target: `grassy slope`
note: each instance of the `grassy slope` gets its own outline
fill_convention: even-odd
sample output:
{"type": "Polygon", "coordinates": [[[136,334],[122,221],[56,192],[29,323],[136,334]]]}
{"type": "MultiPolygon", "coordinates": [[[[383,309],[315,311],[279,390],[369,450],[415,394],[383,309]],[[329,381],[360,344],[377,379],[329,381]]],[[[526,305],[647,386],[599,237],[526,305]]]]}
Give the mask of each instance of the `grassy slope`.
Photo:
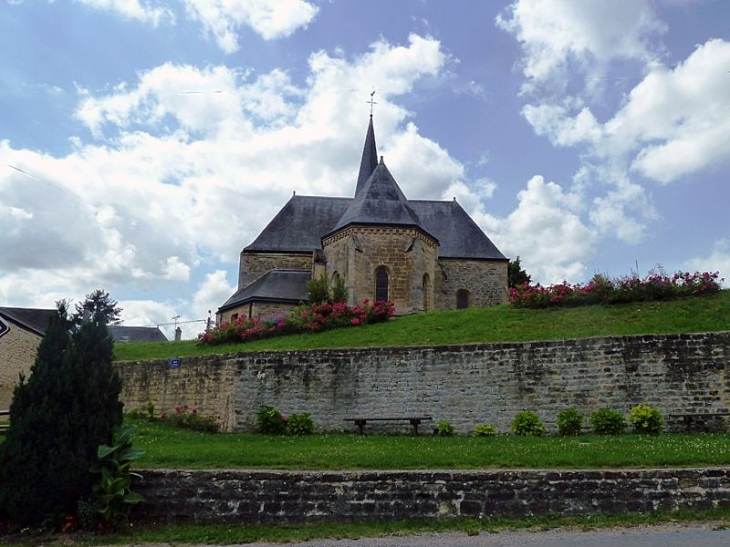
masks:
{"type": "Polygon", "coordinates": [[[314,334],[296,335],[240,344],[200,347],[193,340],[174,343],[141,343],[119,344],[115,346],[115,359],[122,360],[180,357],[203,354],[232,353],[248,351],[356,347],[442,345],[451,344],[507,342],[592,337],[598,336],[730,331],[730,290],[725,290],[714,296],[665,302],[651,302],[606,306],[591,306],[568,309],[526,310],[507,306],[427,313],[395,318],[386,323],[314,334]]]}

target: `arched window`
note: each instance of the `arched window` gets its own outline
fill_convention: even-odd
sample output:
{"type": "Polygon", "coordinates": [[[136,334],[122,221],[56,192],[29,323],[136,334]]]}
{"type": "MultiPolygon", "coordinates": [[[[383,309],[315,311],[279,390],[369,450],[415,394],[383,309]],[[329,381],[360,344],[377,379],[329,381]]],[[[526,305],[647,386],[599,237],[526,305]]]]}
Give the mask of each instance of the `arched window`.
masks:
{"type": "Polygon", "coordinates": [[[387,301],[389,294],[389,278],[387,270],[384,266],[381,266],[376,269],[375,274],[376,285],[375,288],[375,301],[387,301]]]}
{"type": "Polygon", "coordinates": [[[459,289],[456,294],[456,305],[457,309],[464,309],[469,307],[469,303],[470,295],[469,291],[465,289],[459,289]]]}
{"type": "Polygon", "coordinates": [[[423,293],[423,311],[428,311],[432,308],[431,299],[431,287],[430,276],[426,273],[423,277],[422,287],[423,293]]]}

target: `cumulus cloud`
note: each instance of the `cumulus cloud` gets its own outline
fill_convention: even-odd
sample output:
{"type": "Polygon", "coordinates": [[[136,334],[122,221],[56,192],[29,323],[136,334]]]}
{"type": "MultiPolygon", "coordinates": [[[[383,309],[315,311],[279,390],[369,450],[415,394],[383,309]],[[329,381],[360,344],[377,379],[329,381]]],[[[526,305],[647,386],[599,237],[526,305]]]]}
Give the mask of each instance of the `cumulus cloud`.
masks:
{"type": "Polygon", "coordinates": [[[535,85],[552,80],[557,89],[563,89],[567,67],[595,77],[601,76],[612,61],[619,59],[647,62],[656,59],[657,53],[649,46],[648,37],[665,31],[666,27],[656,17],[648,0],[618,0],[610,3],[599,0],[588,0],[577,2],[570,0],[517,0],[495,19],[498,26],[514,35],[522,46],[524,55],[522,72],[527,79],[523,91],[533,90],[535,85]]]}
{"type": "Polygon", "coordinates": [[[267,40],[289,36],[298,29],[307,26],[316,16],[318,8],[310,2],[302,0],[281,0],[274,2],[267,0],[183,0],[188,14],[203,25],[204,30],[214,37],[219,47],[226,53],[233,53],[239,49],[237,30],[242,26],[247,26],[267,40]]]}

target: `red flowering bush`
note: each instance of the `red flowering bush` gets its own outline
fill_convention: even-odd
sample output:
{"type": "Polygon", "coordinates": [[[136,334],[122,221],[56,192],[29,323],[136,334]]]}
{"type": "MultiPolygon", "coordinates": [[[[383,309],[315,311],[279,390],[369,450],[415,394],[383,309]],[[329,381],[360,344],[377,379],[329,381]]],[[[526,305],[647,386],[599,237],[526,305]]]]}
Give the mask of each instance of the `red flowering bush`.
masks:
{"type": "Polygon", "coordinates": [[[181,405],[174,408],[174,413],[170,415],[164,414],[160,415],[160,420],[175,427],[193,430],[202,432],[215,433],[219,432],[219,427],[214,418],[210,416],[202,416],[196,408],[192,408],[187,405],[181,405]]]}
{"type": "Polygon", "coordinates": [[[601,303],[617,303],[659,300],[711,294],[720,290],[720,283],[724,280],[719,277],[719,272],[690,273],[681,271],[669,276],[660,270],[650,272],[648,276],[642,279],[637,276],[628,276],[612,280],[602,275],[596,274],[587,285],[578,284],[570,285],[566,282],[546,287],[527,283],[511,289],[509,293],[509,300],[515,307],[534,308],[542,308],[554,306],[577,306],[601,303]]]}
{"type": "Polygon", "coordinates": [[[350,327],[385,321],[394,315],[394,306],[392,302],[379,301],[372,303],[367,298],[360,305],[350,306],[343,302],[329,302],[299,306],[290,312],[289,316],[268,320],[241,317],[235,321],[222,324],[198,336],[198,343],[210,345],[247,341],[295,333],[318,332],[337,328],[350,327]]]}

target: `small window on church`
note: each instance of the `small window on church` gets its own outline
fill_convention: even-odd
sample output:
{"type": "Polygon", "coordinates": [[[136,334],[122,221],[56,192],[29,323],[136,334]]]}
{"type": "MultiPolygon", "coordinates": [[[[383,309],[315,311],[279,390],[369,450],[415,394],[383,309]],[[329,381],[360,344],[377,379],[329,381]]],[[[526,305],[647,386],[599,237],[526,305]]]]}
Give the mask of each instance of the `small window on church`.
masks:
{"type": "Polygon", "coordinates": [[[234,322],[238,319],[239,315],[238,313],[235,313],[231,315],[230,322],[234,322]]]}
{"type": "Polygon", "coordinates": [[[456,305],[457,309],[465,309],[469,307],[469,300],[470,294],[468,290],[464,289],[459,289],[456,294],[456,305]]]}
{"type": "Polygon", "coordinates": [[[388,273],[385,267],[381,266],[382,267],[377,268],[375,274],[376,280],[375,301],[388,301],[389,282],[389,278],[388,273]]]}

